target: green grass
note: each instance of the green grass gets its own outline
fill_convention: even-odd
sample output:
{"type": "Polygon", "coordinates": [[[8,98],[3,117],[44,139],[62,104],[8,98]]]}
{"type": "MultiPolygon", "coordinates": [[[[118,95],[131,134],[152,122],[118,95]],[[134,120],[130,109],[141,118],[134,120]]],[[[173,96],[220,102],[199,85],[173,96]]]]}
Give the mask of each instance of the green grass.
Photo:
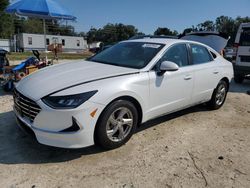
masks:
{"type": "MultiPolygon", "coordinates": [[[[58,58],[61,59],[67,59],[71,60],[78,59],[85,59],[91,56],[92,54],[89,52],[86,52],[82,53],[77,53],[73,54],[69,53],[58,53],[58,58]]],[[[33,53],[31,52],[20,52],[22,53],[16,52],[11,52],[11,53],[7,55],[8,59],[11,61],[25,60],[26,59],[31,56],[33,56],[33,53]]],[[[48,60],[53,59],[54,56],[53,53],[47,53],[48,60]]],[[[45,57],[45,54],[43,53],[41,53],[40,57],[45,57]]]]}

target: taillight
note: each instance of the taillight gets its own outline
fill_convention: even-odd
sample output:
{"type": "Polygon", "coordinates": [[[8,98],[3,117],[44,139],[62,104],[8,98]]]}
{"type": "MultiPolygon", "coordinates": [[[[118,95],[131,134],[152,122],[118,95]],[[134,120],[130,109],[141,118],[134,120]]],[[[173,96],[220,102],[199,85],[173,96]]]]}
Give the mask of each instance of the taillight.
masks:
{"type": "Polygon", "coordinates": [[[233,55],[232,60],[233,63],[237,62],[236,61],[236,57],[238,52],[239,44],[240,43],[234,43],[233,48],[234,53],[235,51],[235,55],[233,55]]]}
{"type": "Polygon", "coordinates": [[[240,47],[239,46],[239,43],[234,43],[233,47],[236,48],[240,47]]]}

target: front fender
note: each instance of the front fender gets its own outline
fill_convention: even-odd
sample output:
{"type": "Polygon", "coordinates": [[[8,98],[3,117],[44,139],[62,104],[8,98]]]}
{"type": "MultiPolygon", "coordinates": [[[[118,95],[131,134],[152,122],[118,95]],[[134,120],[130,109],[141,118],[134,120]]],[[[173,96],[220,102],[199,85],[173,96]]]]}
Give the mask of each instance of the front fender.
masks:
{"type": "Polygon", "coordinates": [[[107,79],[105,79],[81,85],[56,93],[56,95],[65,95],[81,93],[90,91],[94,90],[98,90],[98,91],[94,96],[89,99],[90,102],[98,103],[103,105],[106,106],[112,102],[114,100],[121,97],[128,96],[133,98],[138,101],[138,102],[141,106],[143,113],[148,109],[149,103],[149,80],[148,73],[146,72],[145,72],[137,74],[129,75],[107,79]]]}

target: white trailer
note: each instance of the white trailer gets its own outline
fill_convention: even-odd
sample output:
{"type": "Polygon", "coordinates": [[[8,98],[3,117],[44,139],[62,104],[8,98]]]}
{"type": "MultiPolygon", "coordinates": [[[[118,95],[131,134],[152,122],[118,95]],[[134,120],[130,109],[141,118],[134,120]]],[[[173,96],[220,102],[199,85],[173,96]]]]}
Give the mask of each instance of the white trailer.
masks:
{"type": "MultiPolygon", "coordinates": [[[[62,45],[63,52],[79,52],[84,50],[88,48],[87,41],[82,37],[71,36],[51,35],[46,35],[46,44],[47,46],[51,44],[62,44],[62,45]]],[[[43,51],[45,46],[44,42],[44,35],[42,34],[36,34],[22,33],[17,35],[17,49],[19,49],[19,51],[25,51],[38,50],[43,51]]]]}
{"type": "Polygon", "coordinates": [[[11,51],[11,47],[10,40],[8,39],[0,39],[0,48],[1,48],[9,52],[11,51]]]}

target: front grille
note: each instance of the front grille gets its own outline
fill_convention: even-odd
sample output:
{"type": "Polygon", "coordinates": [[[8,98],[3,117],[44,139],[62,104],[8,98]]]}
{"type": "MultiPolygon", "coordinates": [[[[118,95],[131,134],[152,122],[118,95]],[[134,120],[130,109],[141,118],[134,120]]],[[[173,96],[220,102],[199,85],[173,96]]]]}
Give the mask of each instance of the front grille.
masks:
{"type": "Polygon", "coordinates": [[[250,62],[250,56],[240,56],[241,60],[241,62],[250,62]]]}
{"type": "Polygon", "coordinates": [[[14,90],[14,95],[13,93],[14,102],[14,106],[18,114],[19,113],[22,117],[26,117],[32,122],[33,122],[38,113],[42,110],[41,109],[37,104],[37,103],[27,97],[26,97],[15,89],[14,90]]]}

